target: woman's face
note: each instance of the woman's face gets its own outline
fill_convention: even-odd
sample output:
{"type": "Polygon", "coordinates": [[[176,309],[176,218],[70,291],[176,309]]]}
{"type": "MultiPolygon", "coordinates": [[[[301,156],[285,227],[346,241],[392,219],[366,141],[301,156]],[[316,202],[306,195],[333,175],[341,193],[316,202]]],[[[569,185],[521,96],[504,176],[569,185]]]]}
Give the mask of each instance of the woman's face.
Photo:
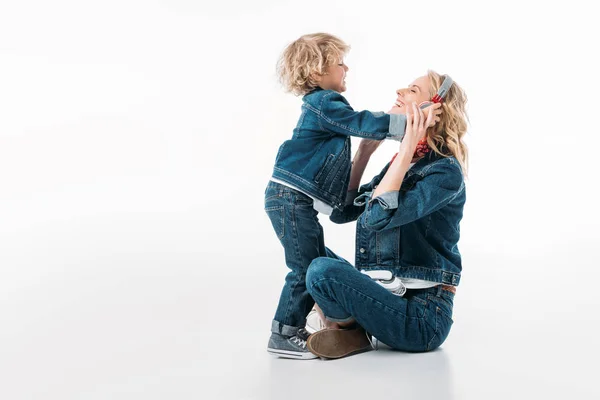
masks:
{"type": "Polygon", "coordinates": [[[413,81],[407,88],[398,89],[396,92],[397,94],[397,98],[395,103],[388,113],[391,114],[406,114],[407,108],[412,114],[412,103],[416,102],[418,106],[422,102],[430,100],[430,85],[428,76],[422,76],[413,81]]]}

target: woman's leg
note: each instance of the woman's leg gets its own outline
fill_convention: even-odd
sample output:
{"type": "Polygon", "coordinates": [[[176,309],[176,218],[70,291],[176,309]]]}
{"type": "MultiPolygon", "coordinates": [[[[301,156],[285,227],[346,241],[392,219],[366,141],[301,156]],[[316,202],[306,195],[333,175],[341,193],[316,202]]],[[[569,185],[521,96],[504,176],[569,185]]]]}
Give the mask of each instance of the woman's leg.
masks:
{"type": "MultiPolygon", "coordinates": [[[[354,325],[357,322],[353,319],[346,322],[335,322],[330,320],[326,318],[321,308],[316,303],[314,308],[321,319],[326,329],[339,329],[354,325]]],[[[350,263],[341,257],[336,254],[330,249],[326,247],[326,257],[328,258],[335,259],[341,261],[350,265],[350,263]]]]}
{"type": "Polygon", "coordinates": [[[427,295],[400,297],[389,292],[367,276],[361,273],[346,261],[322,257],[312,261],[307,274],[307,287],[310,293],[322,310],[326,318],[337,323],[349,323],[354,319],[367,331],[379,340],[393,348],[408,351],[427,351],[430,343],[435,336],[436,330],[436,311],[427,305],[427,295]]]}

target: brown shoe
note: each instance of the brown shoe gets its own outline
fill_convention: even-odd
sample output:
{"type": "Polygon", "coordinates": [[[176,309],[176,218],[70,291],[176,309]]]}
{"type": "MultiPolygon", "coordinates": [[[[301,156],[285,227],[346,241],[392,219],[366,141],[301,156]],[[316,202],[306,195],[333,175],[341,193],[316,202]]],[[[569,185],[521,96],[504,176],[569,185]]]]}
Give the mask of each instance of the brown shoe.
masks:
{"type": "Polygon", "coordinates": [[[370,350],[371,344],[364,329],[360,327],[349,329],[325,329],[312,334],[307,341],[307,347],[312,353],[320,357],[325,358],[335,359],[370,350]]]}

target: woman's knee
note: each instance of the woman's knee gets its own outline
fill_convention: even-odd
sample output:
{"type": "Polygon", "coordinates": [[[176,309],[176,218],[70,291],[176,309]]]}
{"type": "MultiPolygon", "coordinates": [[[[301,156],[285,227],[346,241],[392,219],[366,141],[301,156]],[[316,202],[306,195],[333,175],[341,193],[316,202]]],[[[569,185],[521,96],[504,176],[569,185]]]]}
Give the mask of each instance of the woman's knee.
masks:
{"type": "Polygon", "coordinates": [[[345,267],[342,262],[338,260],[326,257],[318,257],[311,262],[307,271],[306,280],[307,286],[310,290],[317,282],[322,281],[337,275],[339,276],[339,271],[345,267]]]}

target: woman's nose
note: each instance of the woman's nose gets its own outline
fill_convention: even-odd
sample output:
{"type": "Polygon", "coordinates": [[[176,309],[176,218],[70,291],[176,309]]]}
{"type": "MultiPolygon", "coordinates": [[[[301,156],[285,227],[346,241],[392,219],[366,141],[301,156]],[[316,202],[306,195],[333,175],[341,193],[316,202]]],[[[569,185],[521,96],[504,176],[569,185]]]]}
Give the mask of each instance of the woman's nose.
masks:
{"type": "Polygon", "coordinates": [[[396,95],[403,96],[404,96],[403,89],[397,89],[396,93],[398,94],[396,95]]]}

